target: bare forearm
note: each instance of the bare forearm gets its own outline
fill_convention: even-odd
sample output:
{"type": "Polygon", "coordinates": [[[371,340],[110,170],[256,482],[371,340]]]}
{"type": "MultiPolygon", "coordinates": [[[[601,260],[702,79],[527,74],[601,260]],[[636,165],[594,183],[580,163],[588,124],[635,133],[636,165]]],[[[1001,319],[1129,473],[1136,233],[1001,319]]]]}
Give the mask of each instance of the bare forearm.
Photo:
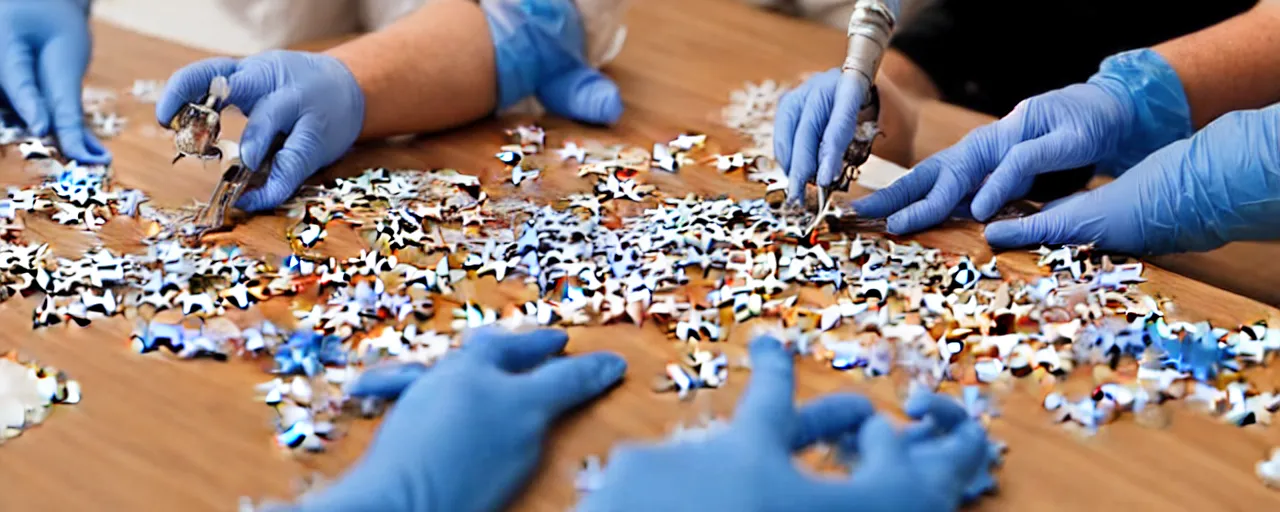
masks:
{"type": "Polygon", "coordinates": [[[434,0],[384,30],[361,37],[332,49],[328,53],[343,62],[355,77],[365,97],[365,113],[361,140],[401,134],[437,131],[461,125],[487,115],[495,109],[497,92],[493,45],[484,13],[476,2],[467,0],[434,0]]]}
{"type": "Polygon", "coordinates": [[[1236,110],[1258,108],[1280,101],[1280,2],[1263,1],[1252,10],[1204,30],[1157,45],[1153,49],[1166,59],[1179,76],[1188,99],[1193,126],[1198,129],[1225,113],[1236,110]]]}

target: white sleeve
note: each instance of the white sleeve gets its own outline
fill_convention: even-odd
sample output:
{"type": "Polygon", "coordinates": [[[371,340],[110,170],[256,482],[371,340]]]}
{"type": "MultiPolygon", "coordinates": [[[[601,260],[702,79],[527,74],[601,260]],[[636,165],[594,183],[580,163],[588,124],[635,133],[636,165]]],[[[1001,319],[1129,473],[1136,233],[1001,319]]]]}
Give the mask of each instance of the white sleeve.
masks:
{"type": "Polygon", "coordinates": [[[610,63],[620,52],[626,37],[626,28],[624,20],[630,0],[576,0],[576,4],[582,17],[586,39],[586,56],[591,65],[598,68],[610,63]]]}
{"type": "Polygon", "coordinates": [[[426,0],[360,0],[359,6],[361,26],[365,31],[370,32],[381,30],[407,14],[412,13],[426,3],[426,0]]]}

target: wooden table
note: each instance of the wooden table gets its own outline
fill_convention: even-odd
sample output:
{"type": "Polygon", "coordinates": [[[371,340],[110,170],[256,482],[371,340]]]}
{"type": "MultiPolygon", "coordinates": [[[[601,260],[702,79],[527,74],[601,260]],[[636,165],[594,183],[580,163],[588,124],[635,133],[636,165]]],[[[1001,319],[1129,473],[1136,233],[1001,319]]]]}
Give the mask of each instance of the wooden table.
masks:
{"type": "MultiPolygon", "coordinates": [[[[95,321],[90,328],[54,328],[33,332],[29,329],[33,299],[0,304],[0,349],[17,348],[42,361],[62,367],[83,383],[84,402],[59,411],[45,424],[0,447],[0,510],[232,510],[239,495],[288,497],[292,478],[317,470],[334,476],[360,453],[375,422],[360,422],[328,453],[298,462],[273,450],[269,409],[254,399],[253,385],[267,378],[255,364],[179,361],[155,354],[139,356],[127,350],[130,322],[122,318],[95,321]]],[[[1253,476],[1253,464],[1280,441],[1276,428],[1234,428],[1195,413],[1178,410],[1172,428],[1151,431],[1124,420],[1083,441],[1055,426],[1025,393],[1015,393],[992,430],[1013,448],[999,476],[1003,494],[983,503],[982,509],[1072,510],[1077,509],[1262,510],[1280,505],[1280,493],[1266,490],[1253,476]]],[[[730,0],[652,0],[637,2],[630,16],[631,39],[611,72],[619,83],[628,109],[618,129],[603,131],[552,120],[546,123],[552,145],[567,136],[622,140],[645,145],[689,129],[709,132],[714,144],[735,147],[733,134],[715,122],[729,92],[747,80],[790,77],[839,62],[843,46],[841,33],[750,9],[730,0]]],[[[728,414],[748,375],[734,374],[727,388],[703,393],[692,404],[649,392],[648,382],[676,350],[655,327],[620,326],[573,329],[571,350],[615,349],[631,362],[627,382],[608,397],[557,427],[542,471],[516,506],[520,510],[562,510],[573,501],[572,470],[583,455],[605,453],[618,440],[662,437],[671,425],[710,413],[728,414]]],[[[160,203],[177,204],[207,197],[217,177],[192,161],[170,167],[170,140],[151,129],[151,107],[124,102],[121,109],[132,121],[125,134],[109,142],[120,184],[143,189],[160,203]]],[[[325,178],[354,174],[369,166],[424,168],[454,167],[478,174],[489,188],[507,191],[492,155],[510,121],[489,120],[455,132],[404,144],[361,148],[326,173],[325,178]]],[[[135,78],[163,78],[179,66],[205,54],[99,24],[89,84],[124,88],[135,78]]],[[[1147,290],[1175,296],[1182,319],[1207,319],[1229,326],[1277,314],[1274,308],[1153,268],[1147,290]]],[[[800,398],[840,389],[866,392],[885,408],[897,402],[886,379],[867,383],[804,360],[798,369],[800,398]]],[[[760,188],[704,168],[654,178],[663,191],[758,196],[760,188]]],[[[229,235],[253,251],[286,254],[283,218],[262,216],[229,235]]],[[[986,259],[989,251],[972,225],[954,224],[918,237],[921,242],[986,259]]],[[[45,222],[31,222],[30,237],[52,240],[60,251],[73,254],[93,242],[45,222]]],[[[544,199],[589,187],[570,173],[550,173],[524,191],[544,199]]],[[[110,223],[100,236],[111,247],[136,249],[134,227],[125,221],[110,223]]],[[[338,229],[324,249],[342,257],[358,250],[355,235],[338,229]]],[[[30,180],[12,151],[0,165],[0,184],[30,180]]],[[[1029,254],[1000,255],[1006,273],[1025,274],[1036,271],[1029,254]]],[[[745,333],[733,333],[730,348],[740,351],[745,333]]],[[[225,136],[237,138],[240,126],[232,126],[225,136]]],[[[495,305],[499,295],[488,292],[486,301],[495,305]]]]}

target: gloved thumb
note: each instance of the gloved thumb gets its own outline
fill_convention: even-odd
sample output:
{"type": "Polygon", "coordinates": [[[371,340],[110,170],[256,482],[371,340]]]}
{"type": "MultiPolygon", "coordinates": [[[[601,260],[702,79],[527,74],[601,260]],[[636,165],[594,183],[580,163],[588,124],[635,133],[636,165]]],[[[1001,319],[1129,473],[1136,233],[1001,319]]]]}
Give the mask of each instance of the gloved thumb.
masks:
{"type": "Polygon", "coordinates": [[[578,356],[556,359],[547,363],[527,375],[530,385],[526,388],[530,396],[530,400],[545,407],[551,419],[602,394],[622,379],[627,367],[625,360],[617,354],[605,352],[597,352],[578,356]]]}
{"type": "Polygon", "coordinates": [[[870,85],[862,75],[852,71],[842,72],[837,83],[831,115],[823,135],[819,149],[819,166],[817,182],[821,187],[832,183],[842,171],[844,155],[857,130],[857,118],[868,95],[870,85]]]}
{"type": "Polygon", "coordinates": [[[376,366],[360,374],[347,390],[347,394],[356,397],[370,397],[388,399],[394,399],[404,392],[407,388],[427,371],[427,366],[417,363],[401,363],[376,366]]]}
{"type": "Polygon", "coordinates": [[[1124,223],[1124,219],[1107,219],[1104,200],[1100,195],[1101,188],[1072,197],[1031,216],[989,224],[985,230],[985,237],[992,247],[1009,248],[1043,245],[1098,243],[1108,249],[1129,252],[1141,251],[1141,236],[1126,237],[1122,240],[1109,240],[1108,230],[1114,230],[1124,223]]]}
{"type": "Polygon", "coordinates": [[[215,57],[192,63],[176,71],[167,81],[163,92],[156,103],[156,120],[161,125],[166,127],[184,104],[197,101],[208,92],[211,81],[218,76],[228,76],[235,72],[238,60],[228,57],[215,57]]]}
{"type": "Polygon", "coordinates": [[[538,97],[544,107],[554,114],[583,122],[595,124],[613,124],[621,117],[623,106],[617,85],[609,78],[596,69],[584,66],[565,73],[546,81],[537,89],[538,97]]]}
{"type": "Polygon", "coordinates": [[[110,162],[110,154],[95,140],[89,141],[90,135],[85,131],[82,103],[82,93],[83,71],[88,63],[84,50],[70,39],[55,39],[45,45],[38,56],[40,81],[43,86],[42,92],[51,110],[53,127],[64,156],[80,162],[94,164],[105,164],[110,162]]]}

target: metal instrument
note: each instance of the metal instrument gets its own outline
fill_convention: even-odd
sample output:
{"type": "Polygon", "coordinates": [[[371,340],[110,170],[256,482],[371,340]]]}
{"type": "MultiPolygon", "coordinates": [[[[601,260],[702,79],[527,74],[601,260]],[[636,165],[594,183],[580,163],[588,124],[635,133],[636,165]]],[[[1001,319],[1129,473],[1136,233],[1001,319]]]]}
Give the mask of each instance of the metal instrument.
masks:
{"type": "Polygon", "coordinates": [[[251,169],[242,162],[239,155],[232,159],[231,164],[223,174],[207,205],[201,209],[184,230],[187,236],[198,237],[208,233],[219,231],[229,227],[228,215],[231,208],[245,192],[255,189],[263,185],[270,173],[275,156],[283,146],[286,137],[281,133],[274,140],[257,171],[251,169]]]}
{"type": "Polygon", "coordinates": [[[169,122],[169,127],[175,132],[174,139],[176,153],[173,164],[185,156],[193,156],[203,159],[221,160],[223,152],[217,145],[220,132],[220,114],[230,93],[230,87],[226,77],[218,76],[211,81],[208,91],[198,102],[188,103],[181,108],[169,122]]]}
{"type": "Polygon", "coordinates": [[[858,114],[856,131],[853,139],[844,154],[841,174],[829,185],[819,187],[818,211],[809,229],[811,232],[823,223],[828,212],[830,197],[837,191],[847,191],[850,184],[857,180],[860,166],[869,158],[872,140],[878,135],[879,99],[874,80],[896,23],[896,1],[891,6],[889,0],[858,0],[851,15],[847,31],[848,44],[845,59],[841,67],[843,75],[853,75],[868,88],[868,95],[858,114]]]}

